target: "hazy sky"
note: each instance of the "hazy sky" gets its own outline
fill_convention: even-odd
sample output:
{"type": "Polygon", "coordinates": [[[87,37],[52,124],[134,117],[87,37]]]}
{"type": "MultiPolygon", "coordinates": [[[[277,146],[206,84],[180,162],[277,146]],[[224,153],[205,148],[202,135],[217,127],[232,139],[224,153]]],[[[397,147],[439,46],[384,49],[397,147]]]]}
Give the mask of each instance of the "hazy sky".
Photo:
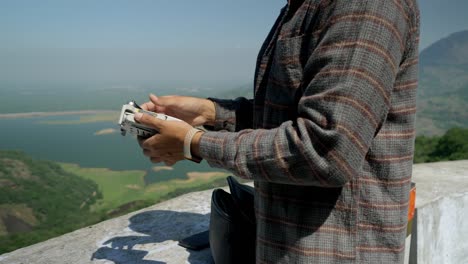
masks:
{"type": "MultiPolygon", "coordinates": [[[[126,0],[28,0],[0,0],[0,81],[92,81],[109,80],[128,85],[137,81],[178,80],[188,81],[217,80],[231,80],[242,84],[252,80],[256,55],[262,42],[286,0],[126,0]]],[[[457,31],[468,30],[466,15],[468,0],[420,0],[422,24],[421,47],[425,48],[435,41],[457,31]]]]}

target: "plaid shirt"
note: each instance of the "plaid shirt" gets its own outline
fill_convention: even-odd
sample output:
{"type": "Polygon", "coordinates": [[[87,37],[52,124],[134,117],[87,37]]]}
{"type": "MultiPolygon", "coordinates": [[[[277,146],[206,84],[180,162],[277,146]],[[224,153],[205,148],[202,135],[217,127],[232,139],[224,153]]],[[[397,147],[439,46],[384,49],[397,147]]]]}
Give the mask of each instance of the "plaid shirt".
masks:
{"type": "Polygon", "coordinates": [[[419,11],[415,0],[291,0],[281,13],[260,52],[257,63],[253,101],[242,98],[227,100],[213,99],[216,109],[216,131],[204,132],[200,142],[201,155],[213,166],[226,169],[243,178],[253,179],[255,187],[255,204],[257,227],[256,253],[257,263],[403,263],[409,193],[412,168],[418,63],[419,11]]]}

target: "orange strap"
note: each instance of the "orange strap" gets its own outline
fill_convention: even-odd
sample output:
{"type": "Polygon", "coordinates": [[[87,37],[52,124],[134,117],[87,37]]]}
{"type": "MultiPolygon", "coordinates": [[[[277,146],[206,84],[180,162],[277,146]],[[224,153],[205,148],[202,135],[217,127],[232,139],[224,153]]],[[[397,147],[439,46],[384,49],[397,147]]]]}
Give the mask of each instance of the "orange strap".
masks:
{"type": "Polygon", "coordinates": [[[415,208],[416,192],[416,188],[414,183],[413,182],[410,191],[409,203],[408,210],[408,221],[411,221],[413,218],[415,214],[415,208]]]}

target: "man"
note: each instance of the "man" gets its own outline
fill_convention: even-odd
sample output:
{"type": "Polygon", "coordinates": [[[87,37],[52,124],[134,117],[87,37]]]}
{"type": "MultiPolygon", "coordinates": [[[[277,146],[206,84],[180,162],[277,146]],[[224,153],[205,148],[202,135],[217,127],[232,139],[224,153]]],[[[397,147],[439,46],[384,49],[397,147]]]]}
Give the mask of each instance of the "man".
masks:
{"type": "Polygon", "coordinates": [[[144,108],[178,117],[188,123],[156,120],[147,115],[138,115],[136,120],[159,129],[160,134],[140,142],[145,154],[154,162],[165,162],[170,165],[184,158],[184,140],[189,142],[190,153],[185,155],[206,159],[210,165],[226,169],[240,177],[253,180],[255,185],[255,207],[257,226],[256,255],[257,263],[399,263],[403,261],[413,154],[415,106],[417,79],[419,12],[415,0],[291,0],[283,10],[261,50],[257,61],[254,100],[239,98],[234,100],[204,99],[177,96],[161,97],[152,96],[144,108]],[[210,125],[214,131],[200,132],[192,130],[191,126],[210,125]]]}

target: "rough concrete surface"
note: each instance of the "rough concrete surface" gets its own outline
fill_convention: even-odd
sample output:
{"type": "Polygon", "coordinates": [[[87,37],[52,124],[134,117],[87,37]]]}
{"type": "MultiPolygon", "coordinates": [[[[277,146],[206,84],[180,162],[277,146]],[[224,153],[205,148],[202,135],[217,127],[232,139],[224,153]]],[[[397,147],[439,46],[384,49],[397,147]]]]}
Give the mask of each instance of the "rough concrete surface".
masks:
{"type": "MultiPolygon", "coordinates": [[[[45,264],[64,263],[138,263],[146,264],[175,263],[211,263],[209,248],[199,252],[188,250],[177,245],[177,241],[188,236],[208,229],[211,194],[212,190],[206,191],[188,194],[118,218],[113,219],[34,245],[11,252],[0,256],[0,264],[35,263],[45,264]]],[[[468,192],[468,160],[464,161],[446,162],[414,165],[413,180],[417,185],[417,231],[416,235],[417,263],[468,263],[468,192]]]]}
{"type": "Polygon", "coordinates": [[[11,252],[0,256],[0,264],[32,263],[49,264],[58,263],[62,264],[83,263],[136,263],[140,264],[185,263],[211,263],[211,255],[208,248],[202,251],[191,251],[178,246],[178,240],[208,229],[211,194],[211,190],[185,195],[121,217],[113,219],[34,245],[11,252]]]}
{"type": "Polygon", "coordinates": [[[460,161],[442,162],[418,164],[414,165],[412,181],[417,183],[417,191],[416,206],[418,208],[444,197],[457,194],[468,193],[468,160],[462,160],[460,161]]]}
{"type": "Polygon", "coordinates": [[[416,184],[417,227],[417,263],[437,264],[441,263],[448,264],[452,263],[457,264],[464,264],[468,262],[468,160],[462,161],[444,162],[414,165],[413,180],[416,184]]]}

